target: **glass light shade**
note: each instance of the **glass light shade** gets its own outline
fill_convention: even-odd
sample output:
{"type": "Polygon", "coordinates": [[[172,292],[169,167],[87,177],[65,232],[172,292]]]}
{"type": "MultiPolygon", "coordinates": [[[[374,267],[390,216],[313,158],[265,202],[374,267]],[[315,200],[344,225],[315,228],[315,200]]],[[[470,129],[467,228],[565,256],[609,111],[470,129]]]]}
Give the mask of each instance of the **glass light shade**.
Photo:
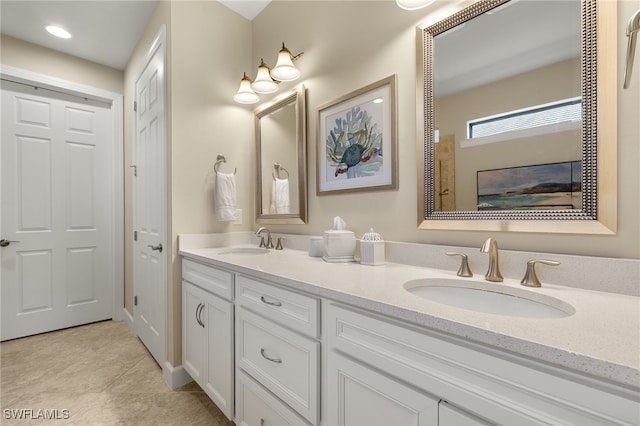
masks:
{"type": "Polygon", "coordinates": [[[276,82],[271,78],[269,69],[263,61],[261,61],[256,78],[251,85],[251,87],[255,92],[263,94],[272,93],[278,90],[278,86],[276,82]]]}
{"type": "Polygon", "coordinates": [[[292,56],[289,50],[283,46],[278,55],[277,65],[271,70],[271,77],[277,80],[282,81],[291,81],[295,80],[299,78],[301,74],[299,70],[295,66],[292,60],[292,56]]]}
{"type": "Polygon", "coordinates": [[[397,5],[401,8],[407,10],[416,10],[427,6],[432,3],[433,3],[434,0],[396,0],[397,5]]]}
{"type": "Polygon", "coordinates": [[[244,104],[251,104],[255,103],[259,100],[259,96],[252,90],[251,85],[251,81],[245,74],[241,81],[240,86],[238,91],[233,98],[236,102],[244,104]]]}

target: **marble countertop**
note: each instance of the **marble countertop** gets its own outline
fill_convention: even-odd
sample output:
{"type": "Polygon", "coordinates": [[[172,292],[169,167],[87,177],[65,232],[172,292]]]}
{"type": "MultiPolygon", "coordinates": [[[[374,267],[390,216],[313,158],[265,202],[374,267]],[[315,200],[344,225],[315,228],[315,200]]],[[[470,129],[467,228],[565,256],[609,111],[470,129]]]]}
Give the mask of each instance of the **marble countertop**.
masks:
{"type": "Polygon", "coordinates": [[[520,285],[519,281],[506,279],[501,283],[487,283],[481,274],[465,279],[477,286],[489,289],[493,286],[509,293],[527,291],[534,297],[547,296],[563,301],[575,308],[575,314],[561,318],[532,319],[483,313],[454,307],[430,301],[405,291],[404,283],[414,279],[431,278],[458,278],[454,271],[450,271],[392,263],[376,266],[367,266],[356,263],[328,263],[319,258],[309,257],[306,251],[288,249],[257,255],[219,254],[230,247],[181,249],[179,253],[185,257],[296,289],[325,298],[349,304],[477,342],[615,382],[640,390],[640,298],[632,296],[545,284],[542,288],[528,289],[520,285]]]}

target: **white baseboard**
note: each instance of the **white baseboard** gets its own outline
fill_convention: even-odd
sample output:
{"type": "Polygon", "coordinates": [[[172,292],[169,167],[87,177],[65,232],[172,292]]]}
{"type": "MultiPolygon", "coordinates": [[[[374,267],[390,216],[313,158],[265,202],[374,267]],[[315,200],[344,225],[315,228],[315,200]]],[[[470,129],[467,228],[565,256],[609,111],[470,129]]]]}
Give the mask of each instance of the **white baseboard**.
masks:
{"type": "Polygon", "coordinates": [[[163,374],[165,382],[172,391],[184,385],[193,381],[191,377],[188,373],[181,365],[177,367],[173,367],[169,362],[165,362],[163,370],[163,374]]]}
{"type": "Polygon", "coordinates": [[[126,308],[122,308],[121,314],[119,320],[123,320],[131,332],[135,335],[137,335],[134,328],[134,319],[132,315],[128,312],[126,308]]]}

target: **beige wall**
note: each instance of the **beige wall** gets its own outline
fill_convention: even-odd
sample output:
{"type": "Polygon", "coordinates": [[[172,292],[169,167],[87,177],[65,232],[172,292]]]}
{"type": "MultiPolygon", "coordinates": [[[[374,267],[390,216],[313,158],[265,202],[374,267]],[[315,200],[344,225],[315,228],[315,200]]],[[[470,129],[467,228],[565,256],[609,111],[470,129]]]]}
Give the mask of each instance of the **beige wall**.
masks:
{"type": "Polygon", "coordinates": [[[172,117],[170,167],[171,183],[170,187],[171,201],[170,205],[172,250],[167,258],[171,261],[168,306],[168,360],[174,365],[181,364],[181,262],[177,254],[177,235],[182,234],[248,230],[253,214],[253,195],[255,187],[251,178],[255,165],[253,150],[253,121],[251,112],[231,101],[237,89],[244,70],[249,70],[251,62],[251,23],[215,1],[179,1],[171,4],[171,103],[172,117]],[[217,154],[224,154],[228,162],[220,167],[222,171],[237,169],[236,180],[238,195],[237,204],[242,210],[243,226],[216,221],[214,214],[213,191],[214,178],[213,169],[217,154]]]}
{"type": "MultiPolygon", "coordinates": [[[[300,226],[271,226],[275,231],[310,234],[319,234],[330,226],[332,217],[339,214],[344,217],[350,229],[361,235],[372,226],[388,240],[478,247],[489,234],[497,238],[502,248],[524,250],[602,256],[640,258],[639,195],[639,151],[640,81],[634,77],[634,85],[627,91],[619,90],[619,143],[618,235],[612,236],[525,234],[451,231],[418,231],[416,225],[418,178],[416,168],[415,101],[416,55],[415,27],[425,21],[438,5],[426,10],[410,12],[401,10],[392,1],[378,2],[340,2],[307,1],[303,2],[273,2],[253,21],[254,62],[263,56],[267,62],[275,62],[275,51],[283,40],[294,54],[303,49],[306,53],[297,63],[303,74],[302,82],[308,87],[308,148],[310,201],[309,225],[300,226]],[[316,176],[316,147],[317,107],[323,103],[394,73],[398,75],[399,175],[399,190],[342,195],[315,196],[316,176]]],[[[640,2],[635,0],[618,2],[619,71],[623,69],[623,58],[626,41],[624,30],[628,17],[640,6],[640,2]]]]}
{"type": "Polygon", "coordinates": [[[112,68],[59,52],[2,34],[0,34],[0,62],[4,65],[15,67],[53,77],[120,94],[123,94],[123,72],[112,68]]]}

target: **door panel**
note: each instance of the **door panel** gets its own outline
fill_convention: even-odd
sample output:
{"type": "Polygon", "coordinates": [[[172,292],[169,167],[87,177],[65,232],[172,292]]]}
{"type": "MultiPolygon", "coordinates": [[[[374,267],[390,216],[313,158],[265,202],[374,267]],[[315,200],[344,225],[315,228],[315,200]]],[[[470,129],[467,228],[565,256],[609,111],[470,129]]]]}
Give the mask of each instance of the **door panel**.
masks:
{"type": "Polygon", "coordinates": [[[134,307],[135,330],[139,337],[159,364],[163,365],[165,360],[166,282],[166,213],[165,152],[166,148],[164,126],[164,83],[162,78],[164,66],[164,44],[157,43],[151,53],[146,66],[136,81],[135,90],[137,107],[135,121],[134,157],[135,162],[134,191],[134,228],[137,232],[134,250],[134,293],[137,303],[134,307]],[[164,250],[158,250],[161,244],[164,250]]]}
{"type": "Polygon", "coordinates": [[[114,279],[113,232],[113,159],[114,155],[112,113],[108,104],[2,80],[2,187],[1,238],[13,241],[9,246],[0,248],[2,259],[2,318],[1,339],[5,340],[111,318],[113,314],[114,279]]]}

